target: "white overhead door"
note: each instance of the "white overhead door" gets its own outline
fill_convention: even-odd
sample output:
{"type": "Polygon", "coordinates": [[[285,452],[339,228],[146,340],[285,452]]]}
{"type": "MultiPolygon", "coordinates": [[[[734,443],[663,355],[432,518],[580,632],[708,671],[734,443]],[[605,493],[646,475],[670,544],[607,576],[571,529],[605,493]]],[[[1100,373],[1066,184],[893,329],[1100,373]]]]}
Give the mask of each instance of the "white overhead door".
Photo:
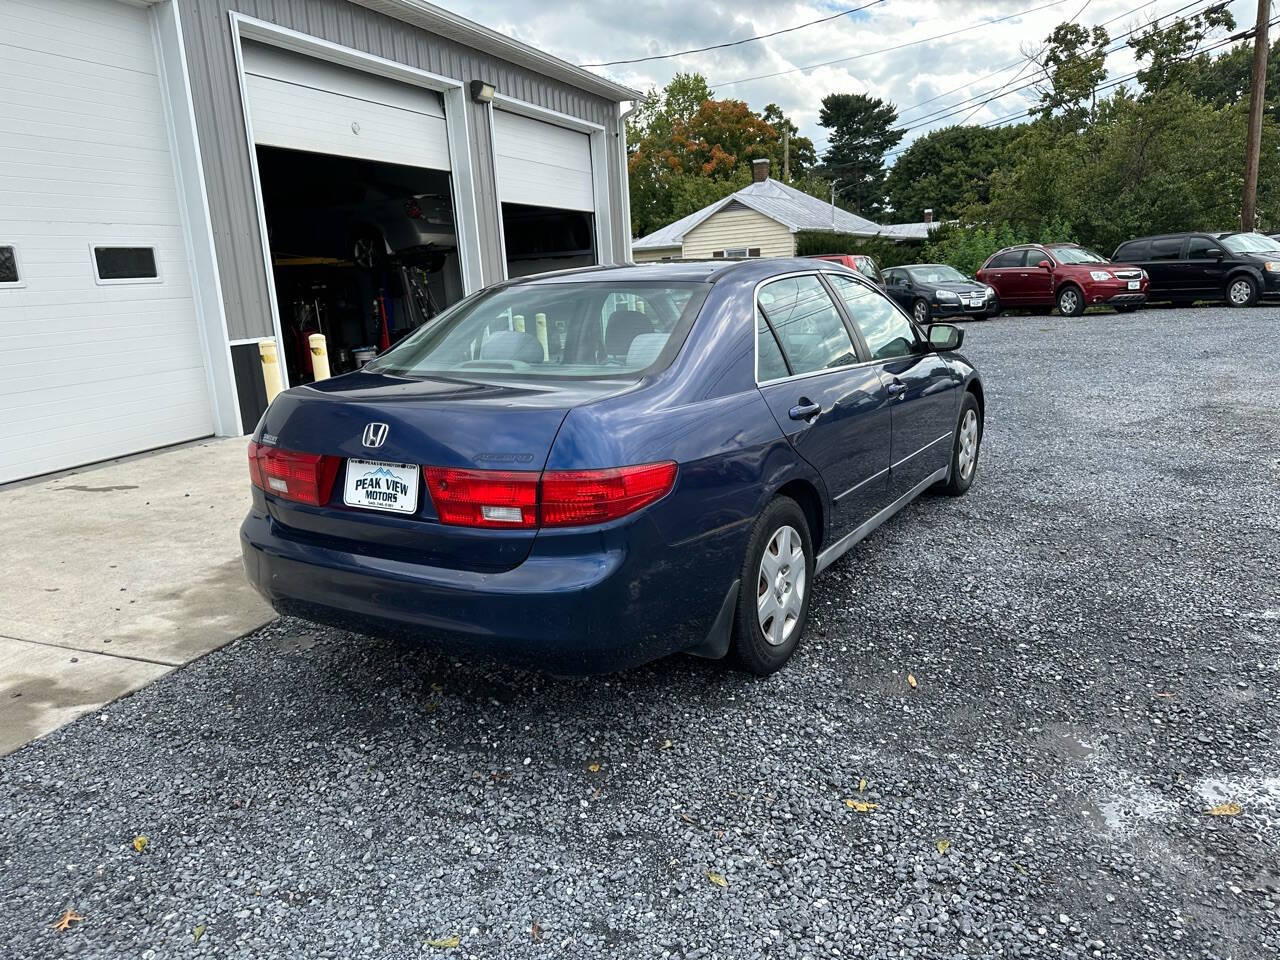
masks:
{"type": "Polygon", "coordinates": [[[445,116],[440,97],[436,92],[246,40],[242,47],[246,91],[254,140],[257,144],[441,170],[450,170],[445,116]]]}
{"type": "Polygon", "coordinates": [[[590,212],[595,209],[590,140],[587,134],[507,111],[495,109],[493,113],[498,190],[502,202],[590,212]]]}
{"type": "Polygon", "coordinates": [[[0,475],[1,483],[214,433],[204,349],[198,325],[150,17],[145,8],[111,0],[0,0],[0,475]]]}

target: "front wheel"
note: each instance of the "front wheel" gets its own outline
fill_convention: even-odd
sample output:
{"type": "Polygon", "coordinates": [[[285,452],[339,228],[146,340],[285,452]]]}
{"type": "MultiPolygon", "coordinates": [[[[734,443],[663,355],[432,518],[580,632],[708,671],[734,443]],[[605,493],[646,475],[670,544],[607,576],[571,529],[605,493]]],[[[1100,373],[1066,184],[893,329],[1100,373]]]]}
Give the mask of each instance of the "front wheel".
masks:
{"type": "Polygon", "coordinates": [[[1084,313],[1084,298],[1080,289],[1072,285],[1066,285],[1058,292],[1057,303],[1060,314],[1067,317],[1078,317],[1084,313]]]}
{"type": "Polygon", "coordinates": [[[1250,307],[1256,305],[1258,298],[1258,287],[1253,278],[1247,275],[1241,275],[1231,279],[1228,283],[1227,292],[1228,303],[1233,307],[1250,307]]]}
{"type": "Polygon", "coordinates": [[[942,487],[942,492],[951,496],[962,496],[971,486],[976,475],[983,430],[983,421],[981,411],[973,393],[965,391],[954,441],[949,477],[942,487]]]}
{"type": "Polygon", "coordinates": [[[1002,307],[998,297],[993,297],[989,302],[983,315],[983,319],[993,319],[999,316],[1002,311],[1002,307]]]}
{"type": "Polygon", "coordinates": [[[914,302],[912,312],[917,325],[924,326],[930,324],[931,314],[929,305],[927,301],[923,299],[916,299],[914,302]]]}
{"type": "Polygon", "coordinates": [[[767,676],[782,667],[792,656],[804,632],[809,606],[809,589],[816,559],[806,518],[796,501],[780,496],[768,505],[756,522],[746,551],[735,618],[732,652],[735,660],[744,669],[758,676],[767,676]]]}

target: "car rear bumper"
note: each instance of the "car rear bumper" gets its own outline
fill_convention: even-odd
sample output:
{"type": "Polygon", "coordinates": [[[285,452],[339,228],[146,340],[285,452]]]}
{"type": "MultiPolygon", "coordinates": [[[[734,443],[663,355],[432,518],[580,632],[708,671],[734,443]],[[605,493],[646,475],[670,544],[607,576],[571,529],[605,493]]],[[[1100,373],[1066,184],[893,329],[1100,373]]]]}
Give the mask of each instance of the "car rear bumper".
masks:
{"type": "Polygon", "coordinates": [[[534,668],[568,674],[592,674],[620,670],[697,646],[711,629],[728,583],[721,585],[718,599],[708,577],[695,578],[690,570],[650,567],[639,560],[657,531],[652,524],[637,523],[627,536],[610,537],[607,532],[585,538],[595,549],[575,555],[553,538],[542,552],[536,546],[524,563],[503,572],[482,572],[436,567],[349,552],[295,539],[268,516],[251,511],[241,526],[242,555],[247,578],[278,612],[363,633],[426,641],[449,651],[473,651],[534,668]]]}

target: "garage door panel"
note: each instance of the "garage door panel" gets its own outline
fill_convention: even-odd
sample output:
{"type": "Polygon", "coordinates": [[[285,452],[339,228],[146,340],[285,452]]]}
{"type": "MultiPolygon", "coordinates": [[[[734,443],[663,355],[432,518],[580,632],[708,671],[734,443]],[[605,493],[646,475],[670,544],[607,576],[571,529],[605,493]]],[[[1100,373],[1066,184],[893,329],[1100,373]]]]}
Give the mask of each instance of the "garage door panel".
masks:
{"type": "Polygon", "coordinates": [[[1,482],[205,436],[213,431],[205,353],[198,323],[150,18],[144,7],[105,0],[0,0],[0,240],[18,244],[24,288],[0,289],[0,471],[1,482]],[[90,244],[156,246],[159,281],[101,285],[95,282],[90,244]]]}
{"type": "Polygon", "coordinates": [[[502,202],[593,212],[595,204],[589,135],[506,111],[495,110],[493,114],[499,192],[502,202]]]}

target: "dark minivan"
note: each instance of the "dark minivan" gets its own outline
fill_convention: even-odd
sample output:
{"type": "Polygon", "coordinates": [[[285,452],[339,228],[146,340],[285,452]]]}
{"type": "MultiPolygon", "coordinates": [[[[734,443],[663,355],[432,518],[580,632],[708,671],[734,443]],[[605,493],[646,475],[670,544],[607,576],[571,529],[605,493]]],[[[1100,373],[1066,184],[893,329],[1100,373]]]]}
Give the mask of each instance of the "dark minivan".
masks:
{"type": "Polygon", "coordinates": [[[1183,304],[1202,299],[1224,300],[1235,308],[1255,305],[1260,297],[1280,295],[1280,242],[1262,234],[1241,232],[1211,233],[1190,232],[1140,238],[1120,244],[1113,258],[1140,265],[1150,277],[1148,299],[1183,304]]]}

